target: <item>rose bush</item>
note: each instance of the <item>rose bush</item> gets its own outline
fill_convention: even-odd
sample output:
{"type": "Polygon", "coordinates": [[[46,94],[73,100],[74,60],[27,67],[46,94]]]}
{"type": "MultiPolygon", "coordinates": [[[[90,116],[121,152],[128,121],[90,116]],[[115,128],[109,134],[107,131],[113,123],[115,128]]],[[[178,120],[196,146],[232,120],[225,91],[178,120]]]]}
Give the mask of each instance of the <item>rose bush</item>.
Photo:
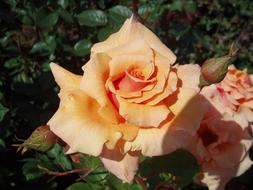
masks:
{"type": "Polygon", "coordinates": [[[248,140],[249,133],[245,133],[245,127],[249,127],[251,125],[252,115],[252,109],[251,105],[253,100],[252,82],[246,70],[242,71],[238,70],[231,64],[225,78],[220,83],[205,87],[201,91],[201,93],[204,97],[202,102],[206,104],[205,106],[206,110],[203,119],[197,132],[190,151],[195,155],[202,169],[202,174],[199,179],[200,181],[208,186],[210,190],[223,190],[226,184],[232,177],[240,175],[248,169],[252,163],[248,155],[248,151],[252,144],[252,140],[248,140]]]}
{"type": "Polygon", "coordinates": [[[105,41],[95,44],[91,49],[90,59],[83,67],[84,72],[83,76],[73,74],[55,64],[51,64],[51,68],[56,81],[61,89],[59,95],[61,100],[59,108],[48,123],[50,129],[70,147],[67,152],[69,154],[78,152],[95,156],[99,156],[107,169],[125,182],[131,182],[138,168],[138,158],[141,153],[146,156],[154,156],[167,154],[179,148],[186,147],[188,142],[195,133],[202,117],[202,103],[198,97],[200,69],[198,65],[174,65],[176,57],[151,31],[131,17],[127,19],[119,31],[113,34],[105,41]]]}

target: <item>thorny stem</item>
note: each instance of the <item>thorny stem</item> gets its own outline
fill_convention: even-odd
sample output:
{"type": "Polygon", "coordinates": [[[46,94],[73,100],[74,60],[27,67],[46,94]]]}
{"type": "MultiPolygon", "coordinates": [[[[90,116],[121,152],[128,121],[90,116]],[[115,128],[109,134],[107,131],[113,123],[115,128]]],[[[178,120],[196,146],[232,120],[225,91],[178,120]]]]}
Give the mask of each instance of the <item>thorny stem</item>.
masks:
{"type": "Polygon", "coordinates": [[[79,179],[76,181],[78,181],[82,180],[86,177],[92,172],[98,168],[102,166],[101,165],[97,165],[97,166],[94,167],[96,168],[89,169],[85,174],[81,175],[79,179]]]}
{"type": "Polygon", "coordinates": [[[138,0],[132,0],[132,10],[134,15],[137,16],[138,14],[138,0]]]}
{"type": "Polygon", "coordinates": [[[140,22],[144,24],[145,20],[138,14],[138,0],[132,0],[132,11],[135,17],[140,19],[140,22]]]}
{"type": "Polygon", "coordinates": [[[88,172],[92,169],[88,168],[85,168],[75,169],[67,171],[62,172],[56,171],[51,171],[48,169],[39,165],[37,167],[42,170],[46,172],[47,174],[57,176],[64,176],[76,173],[83,172],[88,172]]]}
{"type": "Polygon", "coordinates": [[[137,183],[139,183],[139,184],[142,188],[144,190],[148,190],[143,180],[140,176],[136,175],[134,178],[137,183]]]}

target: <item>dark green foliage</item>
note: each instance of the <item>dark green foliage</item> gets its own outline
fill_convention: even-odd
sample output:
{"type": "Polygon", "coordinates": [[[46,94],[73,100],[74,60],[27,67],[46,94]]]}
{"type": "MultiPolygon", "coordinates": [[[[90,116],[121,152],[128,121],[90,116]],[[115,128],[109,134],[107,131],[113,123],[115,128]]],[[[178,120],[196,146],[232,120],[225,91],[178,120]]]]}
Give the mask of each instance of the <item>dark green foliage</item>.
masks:
{"type": "MultiPolygon", "coordinates": [[[[241,68],[247,67],[253,73],[253,45],[252,41],[253,15],[253,3],[249,0],[214,1],[200,0],[141,0],[133,7],[134,1],[126,0],[104,0],[92,1],[86,0],[82,1],[72,0],[2,0],[0,4],[0,134],[0,189],[7,189],[46,189],[66,189],[70,190],[81,189],[127,189],[141,190],[141,187],[136,182],[132,185],[124,184],[106,171],[104,167],[95,167],[101,163],[94,157],[83,156],[84,164],[71,163],[69,156],[63,154],[62,148],[57,144],[49,152],[41,153],[29,152],[22,157],[11,144],[23,143],[16,139],[27,139],[36,127],[46,123],[56,110],[59,102],[57,95],[58,89],[49,70],[49,62],[56,62],[71,71],[80,74],[82,73],[81,67],[88,61],[90,48],[95,43],[105,39],[112,33],[118,30],[126,18],[130,17],[133,12],[137,13],[138,20],[154,31],[166,45],[174,51],[178,58],[178,63],[195,63],[202,64],[207,58],[224,55],[227,51],[231,42],[236,42],[239,48],[238,57],[234,59],[234,64],[241,68]],[[50,181],[51,175],[44,175],[49,171],[63,172],[84,167],[95,169],[83,181],[75,182],[83,172],[55,178],[50,181]]],[[[189,169],[189,174],[181,171],[177,164],[182,162],[175,161],[172,154],[160,159],[169,159],[171,164],[155,178],[153,182],[148,184],[151,190],[155,185],[155,180],[174,186],[173,175],[182,177],[180,184],[184,186],[191,182],[198,170],[197,166],[189,169]]],[[[142,164],[143,172],[147,172],[148,166],[152,160],[147,159],[142,164]]],[[[185,189],[197,189],[199,188],[190,184],[185,189]]],[[[244,184],[250,186],[250,180],[242,180],[244,184]]],[[[189,156],[190,162],[195,162],[188,153],[180,152],[189,156]]]]}
{"type": "Polygon", "coordinates": [[[188,185],[199,171],[199,167],[197,161],[193,155],[192,156],[189,152],[180,149],[168,155],[150,158],[148,158],[141,163],[140,170],[140,174],[146,178],[147,178],[152,188],[152,189],[159,183],[169,184],[178,188],[183,187],[186,185],[188,185]]]}

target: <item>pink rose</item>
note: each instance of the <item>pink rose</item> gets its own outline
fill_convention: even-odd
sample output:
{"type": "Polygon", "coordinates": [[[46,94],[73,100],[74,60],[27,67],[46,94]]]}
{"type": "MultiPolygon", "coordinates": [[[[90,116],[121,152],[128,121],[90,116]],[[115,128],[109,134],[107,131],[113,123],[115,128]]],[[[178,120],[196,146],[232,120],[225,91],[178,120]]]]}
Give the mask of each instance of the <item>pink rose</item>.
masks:
{"type": "Polygon", "coordinates": [[[233,118],[233,120],[237,122],[241,127],[251,133],[252,136],[253,118],[253,75],[248,75],[247,71],[246,69],[242,71],[237,69],[232,65],[230,65],[226,76],[223,81],[216,85],[212,85],[203,89],[202,92],[210,101],[213,105],[221,114],[226,115],[233,118]]]}
{"type": "Polygon", "coordinates": [[[91,49],[90,60],[83,67],[84,72],[83,76],[73,74],[55,64],[51,64],[51,68],[56,81],[61,89],[59,95],[61,100],[59,108],[48,124],[53,132],[69,145],[70,149],[66,152],[70,154],[77,152],[95,156],[100,156],[106,168],[118,177],[127,182],[131,182],[138,169],[138,160],[140,153],[147,156],[154,156],[167,154],[181,147],[186,147],[191,136],[195,134],[202,116],[201,102],[196,96],[199,92],[199,83],[200,69],[198,65],[174,65],[176,57],[152,32],[133,18],[126,20],[120,31],[111,35],[106,41],[95,44],[91,49]],[[194,109],[197,105],[198,110],[194,109]]]}
{"type": "Polygon", "coordinates": [[[199,179],[200,181],[208,186],[210,190],[223,190],[227,182],[233,177],[240,175],[251,166],[251,161],[248,154],[249,149],[253,141],[245,139],[249,136],[245,136],[244,128],[250,126],[253,119],[252,110],[253,93],[252,82],[246,70],[242,71],[237,70],[234,66],[230,66],[227,74],[223,81],[218,84],[205,87],[201,90],[201,93],[204,97],[202,102],[206,104],[206,109],[204,117],[201,123],[194,140],[191,151],[197,158],[202,169],[202,174],[199,179]]]}

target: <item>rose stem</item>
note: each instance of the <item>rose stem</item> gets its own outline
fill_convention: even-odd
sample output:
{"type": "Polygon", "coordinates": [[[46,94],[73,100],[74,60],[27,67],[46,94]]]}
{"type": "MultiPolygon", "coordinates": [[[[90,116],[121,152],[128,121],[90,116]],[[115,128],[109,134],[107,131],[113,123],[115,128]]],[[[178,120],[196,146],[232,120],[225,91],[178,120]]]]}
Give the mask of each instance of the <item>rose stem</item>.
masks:
{"type": "Polygon", "coordinates": [[[64,176],[75,173],[84,172],[88,172],[92,169],[86,168],[75,169],[63,172],[55,171],[51,171],[48,169],[39,165],[37,167],[42,170],[46,172],[47,174],[57,176],[64,176]]]}
{"type": "Polygon", "coordinates": [[[139,184],[143,189],[144,190],[148,190],[142,178],[136,175],[134,178],[137,183],[139,183],[139,184]]]}

